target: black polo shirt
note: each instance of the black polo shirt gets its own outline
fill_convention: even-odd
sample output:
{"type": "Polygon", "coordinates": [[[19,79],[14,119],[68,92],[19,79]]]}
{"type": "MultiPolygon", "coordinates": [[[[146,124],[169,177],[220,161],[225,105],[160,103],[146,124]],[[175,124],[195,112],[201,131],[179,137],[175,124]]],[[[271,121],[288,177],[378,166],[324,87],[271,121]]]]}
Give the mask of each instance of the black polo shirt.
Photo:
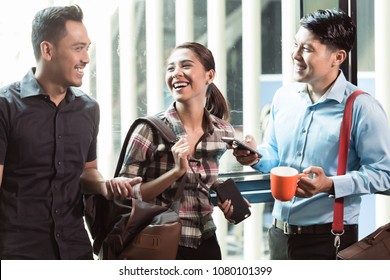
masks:
{"type": "Polygon", "coordinates": [[[69,88],[65,98],[57,107],[43,91],[34,76],[32,68],[22,80],[0,90],[0,164],[4,165],[3,178],[0,191],[0,258],[43,259],[72,259],[92,257],[91,243],[84,226],[82,197],[79,181],[85,163],[96,159],[96,148],[99,120],[99,107],[95,100],[76,88],[69,88]]]}

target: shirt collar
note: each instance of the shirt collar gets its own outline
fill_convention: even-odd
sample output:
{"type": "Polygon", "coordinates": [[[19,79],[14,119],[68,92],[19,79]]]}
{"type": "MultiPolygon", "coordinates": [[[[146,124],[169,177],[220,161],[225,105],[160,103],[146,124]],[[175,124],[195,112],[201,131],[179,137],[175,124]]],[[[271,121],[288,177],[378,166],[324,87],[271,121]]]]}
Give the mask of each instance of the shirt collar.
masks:
{"type": "MultiPolygon", "coordinates": [[[[340,103],[342,102],[344,98],[344,94],[347,87],[347,81],[342,71],[343,70],[339,70],[339,74],[336,80],[333,84],[328,90],[325,94],[320,100],[319,102],[326,100],[334,100],[340,103]]],[[[302,95],[306,95],[308,94],[307,87],[307,83],[303,83],[299,86],[298,93],[302,95]]]]}
{"type": "MultiPolygon", "coordinates": [[[[21,98],[25,98],[27,97],[43,95],[45,96],[47,95],[42,89],[34,75],[36,68],[32,67],[22,79],[20,83],[20,94],[21,98]]],[[[68,100],[74,100],[76,96],[77,97],[81,96],[86,94],[84,92],[78,89],[73,87],[69,87],[67,92],[67,96],[68,100]]]]}
{"type": "MultiPolygon", "coordinates": [[[[176,134],[180,137],[186,134],[184,127],[176,110],[175,103],[174,101],[168,108],[165,112],[165,116],[167,120],[172,126],[172,128],[176,134]]],[[[206,123],[206,133],[210,135],[214,134],[214,127],[218,125],[218,121],[217,123],[216,117],[211,114],[205,109],[204,110],[204,120],[206,123]]]]}
{"type": "Polygon", "coordinates": [[[342,71],[343,70],[339,70],[339,74],[336,80],[328,93],[327,99],[331,99],[336,101],[340,103],[344,100],[345,93],[347,86],[347,81],[342,71]]]}

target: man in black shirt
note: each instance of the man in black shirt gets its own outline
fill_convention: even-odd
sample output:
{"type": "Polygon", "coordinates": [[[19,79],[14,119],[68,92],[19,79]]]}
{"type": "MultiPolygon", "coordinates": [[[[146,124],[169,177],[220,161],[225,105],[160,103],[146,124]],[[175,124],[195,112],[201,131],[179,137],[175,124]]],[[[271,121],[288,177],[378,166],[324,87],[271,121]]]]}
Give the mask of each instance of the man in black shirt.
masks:
{"type": "Polygon", "coordinates": [[[77,5],[66,7],[49,7],[38,12],[33,20],[32,33],[32,42],[37,65],[28,72],[22,80],[0,89],[0,240],[0,259],[93,259],[92,248],[83,220],[83,193],[98,193],[109,199],[115,196],[131,196],[132,185],[139,183],[141,179],[115,178],[105,181],[97,169],[97,155],[96,148],[99,123],[99,107],[96,101],[75,87],[81,86],[85,67],[89,62],[88,50],[90,43],[87,31],[82,21],[83,13],[77,5]]]}

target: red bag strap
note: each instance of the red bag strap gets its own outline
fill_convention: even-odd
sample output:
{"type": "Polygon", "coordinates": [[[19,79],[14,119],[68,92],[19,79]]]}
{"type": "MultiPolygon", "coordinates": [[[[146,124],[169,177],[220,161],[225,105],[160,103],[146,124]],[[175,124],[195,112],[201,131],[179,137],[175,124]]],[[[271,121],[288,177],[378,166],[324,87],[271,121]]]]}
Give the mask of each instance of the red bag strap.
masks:
{"type": "MultiPolygon", "coordinates": [[[[357,96],[364,93],[366,93],[361,90],[357,90],[347,98],[342,121],[340,132],[339,153],[338,162],[338,166],[337,175],[344,175],[347,169],[348,155],[349,146],[350,142],[350,133],[352,124],[352,120],[353,104],[357,96]]],[[[344,216],[344,198],[336,198],[334,205],[334,214],[332,228],[332,232],[335,234],[342,234],[344,230],[344,224],[343,220],[344,216]]]]}

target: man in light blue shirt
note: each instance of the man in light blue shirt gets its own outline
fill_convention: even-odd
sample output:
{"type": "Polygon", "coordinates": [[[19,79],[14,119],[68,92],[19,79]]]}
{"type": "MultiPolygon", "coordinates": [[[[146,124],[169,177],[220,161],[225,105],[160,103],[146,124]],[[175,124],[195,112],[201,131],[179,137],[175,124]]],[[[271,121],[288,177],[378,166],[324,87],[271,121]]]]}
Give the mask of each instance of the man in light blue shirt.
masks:
{"type": "MultiPolygon", "coordinates": [[[[274,166],[290,166],[311,176],[299,180],[296,196],[287,202],[275,200],[273,212],[274,222],[269,231],[269,239],[271,259],[335,259],[334,237],[331,232],[333,216],[334,198],[344,197],[344,217],[345,231],[341,238],[339,251],[357,241],[357,227],[362,195],[385,191],[390,189],[390,133],[387,117],[382,107],[376,99],[367,93],[357,97],[353,109],[351,136],[346,175],[336,176],[337,172],[340,128],[346,100],[358,88],[347,81],[339,67],[345,60],[355,41],[356,26],[344,12],[333,10],[319,10],[304,17],[296,34],[292,52],[292,61],[294,65],[294,79],[296,83],[284,86],[277,90],[273,100],[268,130],[263,144],[256,148],[263,155],[261,159],[245,150],[235,149],[234,154],[239,162],[244,165],[250,165],[259,172],[268,173],[274,166]]],[[[253,147],[257,147],[253,137],[247,135],[246,142],[253,147]]]]}

